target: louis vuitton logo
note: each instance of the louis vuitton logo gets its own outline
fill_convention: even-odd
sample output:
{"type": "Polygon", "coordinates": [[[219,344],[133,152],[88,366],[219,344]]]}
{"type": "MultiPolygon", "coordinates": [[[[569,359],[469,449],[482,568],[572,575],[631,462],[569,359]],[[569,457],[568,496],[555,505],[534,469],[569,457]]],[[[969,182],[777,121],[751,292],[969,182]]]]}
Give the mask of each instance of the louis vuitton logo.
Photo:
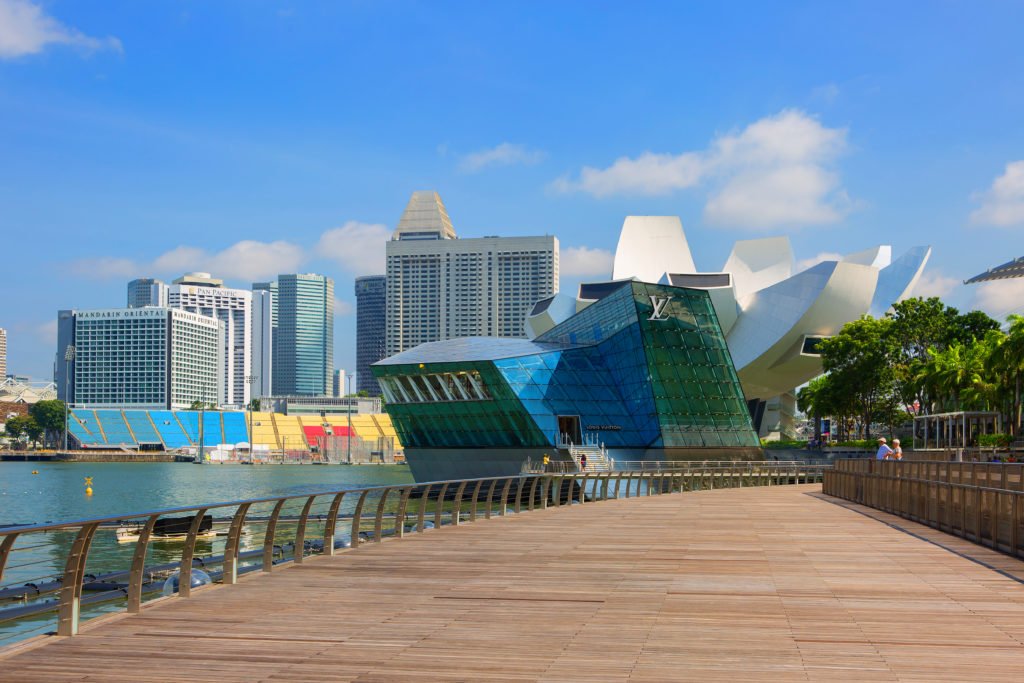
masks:
{"type": "Polygon", "coordinates": [[[650,295],[650,298],[653,309],[652,313],[648,319],[651,321],[661,321],[668,320],[666,310],[673,297],[671,296],[664,296],[650,295]]]}

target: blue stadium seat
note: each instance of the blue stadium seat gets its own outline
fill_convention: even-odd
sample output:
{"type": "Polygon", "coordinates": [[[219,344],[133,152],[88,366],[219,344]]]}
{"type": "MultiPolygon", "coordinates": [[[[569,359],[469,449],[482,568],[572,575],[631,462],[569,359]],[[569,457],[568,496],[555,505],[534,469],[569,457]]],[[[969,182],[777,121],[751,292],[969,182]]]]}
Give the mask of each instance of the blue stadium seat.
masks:
{"type": "Polygon", "coordinates": [[[249,441],[246,419],[246,413],[236,412],[226,412],[222,413],[225,441],[225,443],[231,444],[235,444],[249,441]]]}
{"type": "Polygon", "coordinates": [[[166,410],[154,410],[149,412],[154,424],[155,424],[164,444],[166,449],[173,449],[192,446],[193,442],[182,428],[172,411],[166,410]]]}
{"type": "Polygon", "coordinates": [[[205,411],[204,416],[204,445],[209,446],[215,446],[224,442],[221,421],[221,413],[214,411],[205,411]]]}
{"type": "Polygon", "coordinates": [[[111,445],[134,445],[138,442],[133,438],[121,410],[107,410],[95,410],[96,417],[100,424],[102,431],[106,438],[106,444],[111,445]]]}
{"type": "MultiPolygon", "coordinates": [[[[216,411],[204,411],[204,434],[203,441],[205,446],[215,446],[222,443],[222,437],[220,421],[220,414],[216,411]]],[[[193,444],[198,443],[198,435],[199,411],[176,411],[176,415],[181,423],[193,444]]]]}
{"type": "Polygon", "coordinates": [[[163,442],[149,418],[147,411],[141,410],[124,410],[124,416],[135,436],[137,442],[151,444],[155,443],[162,444],[163,442]]]}
{"type": "Polygon", "coordinates": [[[68,432],[75,437],[81,445],[85,446],[92,445],[101,445],[103,442],[98,429],[93,411],[75,409],[71,409],[68,424],[68,432]]]}

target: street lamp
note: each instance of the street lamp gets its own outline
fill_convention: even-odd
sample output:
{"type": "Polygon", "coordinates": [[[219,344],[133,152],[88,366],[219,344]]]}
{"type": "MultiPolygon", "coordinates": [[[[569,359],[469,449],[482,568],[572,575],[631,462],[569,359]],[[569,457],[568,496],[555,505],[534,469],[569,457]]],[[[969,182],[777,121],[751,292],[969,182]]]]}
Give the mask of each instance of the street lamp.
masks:
{"type": "Polygon", "coordinates": [[[65,453],[68,451],[68,435],[69,407],[70,399],[68,392],[70,369],[70,364],[75,360],[76,354],[76,349],[74,345],[69,344],[66,348],[64,359],[66,364],[64,401],[65,406],[64,438],[63,449],[65,453]]]}
{"type": "Polygon", "coordinates": [[[250,396],[247,407],[249,414],[249,431],[248,435],[249,443],[249,459],[250,463],[254,462],[253,447],[253,413],[252,406],[254,398],[253,397],[253,387],[259,380],[259,376],[255,375],[246,375],[245,380],[250,388],[250,396]]]}

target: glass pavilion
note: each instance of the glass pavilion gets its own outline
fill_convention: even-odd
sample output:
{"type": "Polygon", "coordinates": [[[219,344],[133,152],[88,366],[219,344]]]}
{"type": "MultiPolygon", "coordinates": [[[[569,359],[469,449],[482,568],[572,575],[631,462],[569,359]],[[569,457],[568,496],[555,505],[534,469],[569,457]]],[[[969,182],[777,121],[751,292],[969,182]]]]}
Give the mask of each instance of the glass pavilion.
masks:
{"type": "Polygon", "coordinates": [[[427,343],[378,362],[373,367],[415,477],[420,480],[517,474],[528,458],[539,463],[545,454],[556,460],[569,460],[568,444],[603,443],[615,460],[746,459],[759,456],[759,444],[737,375],[707,291],[624,280],[599,293],[602,298],[534,340],[472,337],[427,343]]]}

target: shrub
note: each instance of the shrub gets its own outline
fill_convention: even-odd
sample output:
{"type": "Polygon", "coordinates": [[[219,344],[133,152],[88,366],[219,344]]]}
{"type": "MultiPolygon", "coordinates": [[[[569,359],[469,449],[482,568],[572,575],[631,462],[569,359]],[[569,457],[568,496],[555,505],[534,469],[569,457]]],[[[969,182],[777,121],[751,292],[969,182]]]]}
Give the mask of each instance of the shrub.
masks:
{"type": "Polygon", "coordinates": [[[1013,439],[1012,435],[1001,433],[983,434],[978,436],[978,446],[985,448],[1005,448],[1009,446],[1013,439]]]}

